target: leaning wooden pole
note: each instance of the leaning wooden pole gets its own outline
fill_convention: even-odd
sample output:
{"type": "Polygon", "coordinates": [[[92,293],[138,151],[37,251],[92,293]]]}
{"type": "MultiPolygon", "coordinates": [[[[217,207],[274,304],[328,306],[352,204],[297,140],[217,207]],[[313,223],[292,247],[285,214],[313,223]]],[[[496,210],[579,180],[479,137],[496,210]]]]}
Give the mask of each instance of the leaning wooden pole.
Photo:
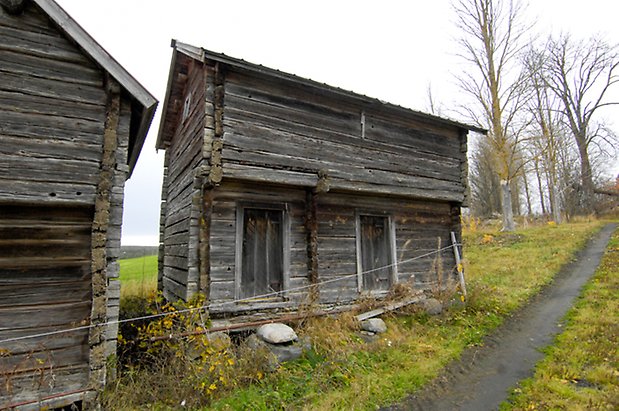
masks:
{"type": "Polygon", "coordinates": [[[459,278],[460,286],[463,295],[466,300],[467,294],[465,281],[464,272],[461,260],[461,258],[455,233],[452,230],[451,235],[452,246],[456,263],[457,270],[459,278]]]}

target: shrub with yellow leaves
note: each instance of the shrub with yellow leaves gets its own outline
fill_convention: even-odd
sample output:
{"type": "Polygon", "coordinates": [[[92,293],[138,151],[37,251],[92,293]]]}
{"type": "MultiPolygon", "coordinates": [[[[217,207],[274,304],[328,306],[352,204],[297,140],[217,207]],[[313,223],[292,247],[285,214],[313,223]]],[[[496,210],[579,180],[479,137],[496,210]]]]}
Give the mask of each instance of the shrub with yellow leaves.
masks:
{"type": "Polygon", "coordinates": [[[158,317],[145,324],[138,326],[138,339],[140,349],[147,354],[147,358],[168,359],[184,364],[184,372],[180,378],[198,391],[207,396],[212,396],[215,392],[234,386],[233,369],[236,362],[234,354],[231,349],[229,337],[219,336],[215,338],[205,332],[210,322],[205,307],[205,298],[203,294],[198,294],[187,302],[179,301],[174,303],[156,304],[158,317]]]}
{"type": "Polygon", "coordinates": [[[206,333],[210,323],[205,305],[206,301],[204,295],[198,295],[186,302],[180,301],[173,303],[165,302],[160,293],[130,303],[124,317],[153,317],[124,325],[118,338],[120,367],[120,376],[115,386],[110,386],[104,398],[105,409],[136,407],[156,403],[173,407],[178,405],[180,397],[184,407],[203,406],[240,386],[262,380],[270,366],[269,357],[259,350],[253,350],[243,345],[236,347],[226,333],[206,333]]]}

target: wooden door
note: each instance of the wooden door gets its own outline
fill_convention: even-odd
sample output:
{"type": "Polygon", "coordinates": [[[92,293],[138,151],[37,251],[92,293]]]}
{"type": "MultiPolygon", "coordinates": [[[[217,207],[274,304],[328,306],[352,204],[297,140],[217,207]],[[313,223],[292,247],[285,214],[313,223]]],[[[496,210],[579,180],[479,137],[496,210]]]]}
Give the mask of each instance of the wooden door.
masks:
{"type": "Polygon", "coordinates": [[[246,208],[243,212],[242,266],[240,297],[250,297],[273,293],[283,289],[283,277],[284,273],[283,260],[283,211],[277,210],[246,208]]]}
{"type": "Polygon", "coordinates": [[[389,229],[389,218],[382,216],[360,215],[359,220],[360,236],[359,240],[362,277],[362,286],[364,290],[388,290],[391,285],[392,270],[391,245],[389,229]]]}

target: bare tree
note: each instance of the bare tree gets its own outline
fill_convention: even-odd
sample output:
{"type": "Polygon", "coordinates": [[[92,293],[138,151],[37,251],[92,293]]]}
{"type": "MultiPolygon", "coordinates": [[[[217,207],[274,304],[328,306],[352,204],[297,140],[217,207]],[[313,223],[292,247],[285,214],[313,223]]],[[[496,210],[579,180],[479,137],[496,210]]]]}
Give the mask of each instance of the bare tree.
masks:
{"type": "Polygon", "coordinates": [[[558,108],[560,104],[553,92],[548,88],[545,69],[545,54],[532,47],[526,55],[524,61],[530,86],[531,94],[528,100],[527,107],[532,119],[531,123],[535,130],[536,138],[531,139],[529,145],[533,154],[533,161],[538,182],[542,212],[545,213],[544,194],[542,187],[542,174],[540,170],[540,164],[546,177],[550,203],[550,209],[553,219],[557,224],[561,223],[561,214],[557,182],[559,144],[563,143],[561,128],[558,122],[559,117],[558,108]]]}
{"type": "Polygon", "coordinates": [[[590,158],[591,144],[615,144],[613,135],[606,132],[604,127],[595,127],[594,118],[601,108],[619,103],[608,99],[608,91],[619,82],[619,58],[616,46],[611,46],[599,38],[593,38],[585,42],[575,42],[567,34],[555,39],[551,39],[546,51],[545,66],[547,84],[559,98],[562,104],[561,108],[577,146],[580,159],[580,175],[584,205],[587,210],[591,210],[595,187],[593,179],[594,175],[590,158]]]}
{"type": "Polygon", "coordinates": [[[471,202],[471,210],[474,216],[489,218],[500,212],[501,208],[500,182],[495,170],[495,152],[487,139],[478,142],[472,150],[469,163],[470,171],[469,181],[471,190],[472,201],[471,202]]]}
{"type": "MultiPolygon", "coordinates": [[[[557,181],[559,198],[567,222],[582,209],[582,197],[580,191],[580,168],[578,151],[572,138],[568,139],[562,139],[562,144],[557,147],[557,158],[558,162],[557,167],[557,181]]],[[[571,132],[560,124],[562,129],[558,132],[565,136],[571,137],[571,132]]]]}
{"type": "Polygon", "coordinates": [[[431,83],[429,83],[428,82],[426,91],[427,93],[427,110],[432,114],[437,116],[441,116],[442,114],[443,108],[441,103],[436,101],[435,97],[433,92],[431,83]]]}
{"type": "Polygon", "coordinates": [[[501,204],[503,217],[503,229],[510,231],[515,228],[512,205],[511,182],[518,174],[522,162],[516,161],[518,155],[519,132],[516,125],[516,116],[524,100],[524,92],[525,78],[519,66],[519,56],[525,45],[524,36],[529,28],[521,22],[523,7],[519,1],[505,0],[454,0],[454,6],[461,35],[459,42],[461,46],[461,56],[473,66],[474,70],[462,74],[457,78],[461,89],[474,99],[478,105],[463,107],[469,117],[489,130],[488,139],[494,153],[494,168],[500,180],[502,196],[501,204]]]}

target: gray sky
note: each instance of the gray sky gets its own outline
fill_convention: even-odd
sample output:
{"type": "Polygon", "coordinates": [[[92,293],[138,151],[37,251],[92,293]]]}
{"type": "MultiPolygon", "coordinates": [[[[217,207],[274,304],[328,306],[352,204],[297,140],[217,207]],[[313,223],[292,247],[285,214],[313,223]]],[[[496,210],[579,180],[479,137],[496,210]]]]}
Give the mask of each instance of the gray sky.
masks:
{"type": "MultiPolygon", "coordinates": [[[[170,40],[174,38],[187,43],[346,89],[414,109],[428,111],[427,89],[430,84],[435,101],[447,108],[463,98],[454,84],[453,74],[462,69],[454,39],[453,15],[449,0],[410,1],[341,1],[201,0],[109,0],[103,1],[57,0],[59,4],[163,104],[171,54],[170,40]]],[[[163,154],[155,152],[154,146],[161,114],[158,109],[132,178],[126,184],[122,244],[157,245],[163,154]]],[[[611,0],[531,0],[528,11],[531,20],[538,21],[531,38],[553,32],[567,31],[578,37],[603,36],[611,43],[619,43],[619,25],[615,22],[619,6],[611,0]]],[[[604,113],[606,118],[618,117],[619,109],[611,108],[604,113]]],[[[615,120],[614,129],[618,132],[619,122],[615,120]]]]}

